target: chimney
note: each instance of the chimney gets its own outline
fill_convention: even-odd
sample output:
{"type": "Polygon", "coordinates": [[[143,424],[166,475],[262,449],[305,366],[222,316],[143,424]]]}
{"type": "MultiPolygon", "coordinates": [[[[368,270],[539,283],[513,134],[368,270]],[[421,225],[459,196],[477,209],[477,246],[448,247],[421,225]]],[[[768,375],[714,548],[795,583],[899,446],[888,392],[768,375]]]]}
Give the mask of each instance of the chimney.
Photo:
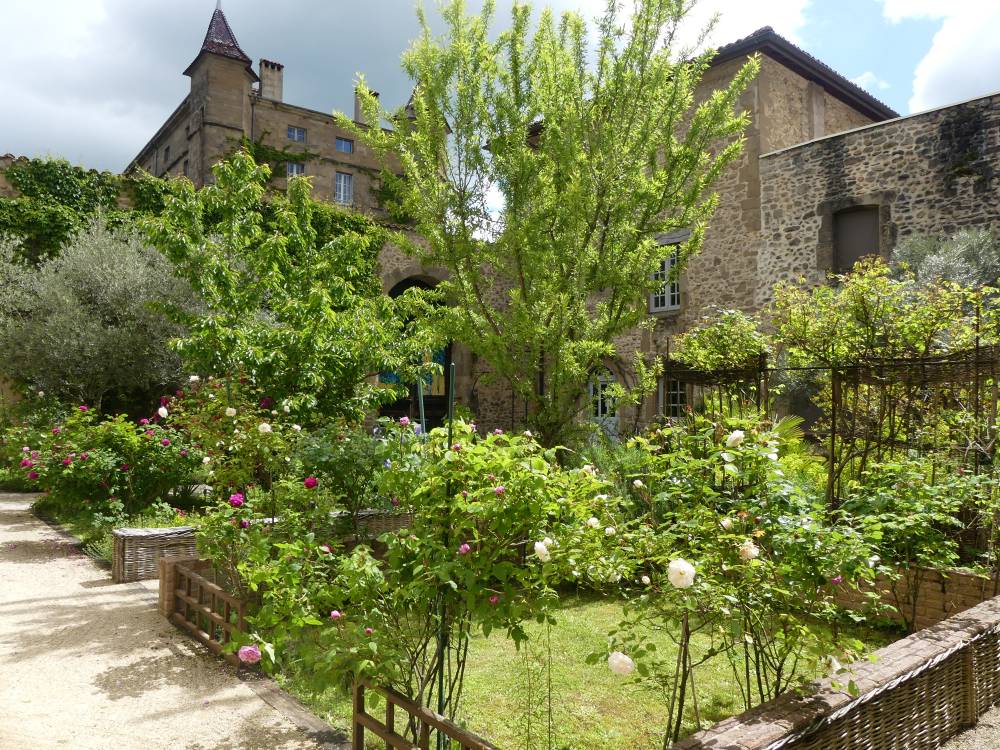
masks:
{"type": "MultiPolygon", "coordinates": [[[[354,122],[361,124],[367,124],[365,120],[361,105],[361,100],[359,96],[359,91],[356,87],[354,94],[354,122]]],[[[380,96],[379,92],[369,89],[369,91],[377,100],[380,96]]]]}
{"type": "Polygon", "coordinates": [[[259,64],[260,90],[260,94],[262,98],[278,101],[283,101],[283,65],[279,63],[261,58],[259,64]]]}

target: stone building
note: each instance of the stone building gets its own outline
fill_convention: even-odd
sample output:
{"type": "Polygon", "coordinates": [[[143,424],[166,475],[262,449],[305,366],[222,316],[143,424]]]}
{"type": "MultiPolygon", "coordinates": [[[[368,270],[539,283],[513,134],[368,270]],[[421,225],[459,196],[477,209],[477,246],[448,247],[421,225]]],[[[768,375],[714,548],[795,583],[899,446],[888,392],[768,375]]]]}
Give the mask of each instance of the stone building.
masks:
{"type": "MultiPolygon", "coordinates": [[[[275,187],[282,188],[287,175],[311,175],[315,196],[378,216],[382,211],[377,196],[380,185],[379,164],[372,152],[350,132],[338,126],[332,115],[294,105],[283,101],[283,64],[260,58],[256,72],[248,55],[241,49],[221,7],[217,7],[211,18],[202,46],[183,74],[190,77],[190,92],[125,169],[141,168],[158,177],[187,176],[198,187],[212,180],[211,166],[238,148],[244,138],[290,155],[283,172],[275,175],[275,187]]],[[[363,122],[356,98],[354,121],[363,122]]]]}
{"type": "MultiPolygon", "coordinates": [[[[592,405],[592,416],[611,430],[626,430],[660,416],[675,414],[694,397],[690,385],[667,379],[641,408],[614,412],[600,394],[608,379],[630,380],[628,364],[637,350],[649,358],[667,356],[672,338],[715,307],[755,312],[766,306],[775,281],[803,277],[822,284],[829,272],[849,267],[855,258],[874,251],[887,255],[898,239],[914,234],[946,235],[962,227],[1000,224],[1000,97],[994,96],[900,119],[896,112],[771,29],[765,28],[719,49],[697,92],[702,100],[731,79],[751,54],[760,56],[761,70],[738,104],[751,115],[743,153],[717,183],[720,201],[701,251],[676,281],[669,281],[669,261],[659,270],[665,284],[648,302],[655,329],[628,333],[617,341],[619,356],[581,398],[592,405]]],[[[191,78],[191,91],[128,167],[141,167],[158,176],[187,175],[198,186],[211,179],[211,166],[245,138],[302,155],[302,160],[289,162],[287,173],[312,175],[317,197],[341,203],[385,220],[377,199],[379,186],[378,163],[364,145],[338,127],[331,116],[282,101],[282,65],[261,59],[255,72],[220,9],[215,10],[199,54],[184,72],[191,78]]],[[[461,346],[435,356],[457,362],[456,400],[471,409],[483,426],[515,428],[525,417],[525,405],[500,385],[484,385],[489,368],[461,346]]],[[[426,268],[389,246],[381,256],[384,289],[392,295],[414,285],[432,286],[445,277],[440,269],[426,268]]],[[[444,377],[429,387],[431,411],[440,414],[448,391],[444,377]]],[[[416,415],[413,398],[398,403],[391,413],[416,415]]],[[[683,241],[684,233],[659,238],[665,245],[683,241]]]]}

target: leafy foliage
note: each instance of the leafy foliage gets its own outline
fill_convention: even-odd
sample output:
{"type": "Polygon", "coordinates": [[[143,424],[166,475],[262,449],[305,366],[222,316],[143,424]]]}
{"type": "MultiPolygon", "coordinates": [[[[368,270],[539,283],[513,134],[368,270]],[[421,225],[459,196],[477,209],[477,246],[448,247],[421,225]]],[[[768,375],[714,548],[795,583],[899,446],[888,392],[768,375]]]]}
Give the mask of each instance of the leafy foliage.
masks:
{"type": "MultiPolygon", "coordinates": [[[[630,21],[621,17],[618,3],[610,3],[596,25],[596,41],[591,48],[586,24],[578,14],[565,14],[558,22],[544,9],[532,35],[529,6],[515,4],[509,29],[492,38],[493,3],[486,3],[480,16],[467,16],[463,0],[452,0],[441,6],[446,35],[437,38],[421,11],[422,33],[403,57],[404,68],[416,85],[409,108],[396,113],[383,112],[361,83],[367,122],[388,118],[393,129],[362,129],[341,117],[385,162],[384,180],[399,198],[398,210],[411,218],[424,243],[399,235],[399,245],[428,264],[445,267],[451,273],[438,289],[452,305],[439,308],[439,326],[489,363],[495,377],[506,380],[529,405],[529,424],[544,445],[567,444],[586,402],[585,387],[593,372],[615,355],[614,337],[647,319],[645,296],[654,288],[653,274],[667,256],[679,252],[678,272],[698,249],[716,202],[712,184],[740,152],[747,116],[735,113],[739,98],[757,71],[757,61],[748,62],[731,83],[696,104],[694,94],[713,53],[678,49],[670,43],[690,4],[640,0],[630,21]],[[679,248],[657,244],[656,233],[688,227],[693,235],[679,248]]],[[[652,389],[655,381],[649,365],[637,359],[635,389],[620,389],[620,403],[652,389]]]]}
{"type": "Polygon", "coordinates": [[[770,349],[768,338],[760,331],[758,322],[741,311],[718,309],[705,315],[695,326],[676,338],[672,356],[678,360],[697,370],[709,372],[750,368],[759,366],[761,356],[767,354],[770,349]]]}
{"type": "Polygon", "coordinates": [[[385,237],[379,228],[363,217],[316,209],[307,179],[291,179],[287,194],[263,203],[270,168],[255,164],[249,153],[241,152],[215,167],[216,183],[197,192],[189,182],[174,182],[163,215],[145,222],[153,241],[203,298],[206,310],[177,316],[187,327],[186,335],[177,342],[178,351],[193,371],[218,375],[242,373],[278,401],[288,401],[304,425],[326,417],[359,418],[379,405],[397,398],[395,392],[373,381],[380,372],[391,371],[417,377],[421,351],[431,346],[411,334],[395,302],[382,293],[376,259],[385,237]],[[318,215],[322,226],[313,225],[318,215]]]}
{"type": "Polygon", "coordinates": [[[166,304],[176,309],[190,309],[198,304],[189,286],[174,277],[169,262],[147,246],[134,233],[113,232],[96,220],[87,229],[73,239],[62,255],[32,269],[15,260],[11,247],[0,248],[0,373],[11,382],[40,389],[52,396],[102,409],[141,410],[180,378],[180,359],[168,348],[168,341],[182,330],[155,307],[166,304]]]}

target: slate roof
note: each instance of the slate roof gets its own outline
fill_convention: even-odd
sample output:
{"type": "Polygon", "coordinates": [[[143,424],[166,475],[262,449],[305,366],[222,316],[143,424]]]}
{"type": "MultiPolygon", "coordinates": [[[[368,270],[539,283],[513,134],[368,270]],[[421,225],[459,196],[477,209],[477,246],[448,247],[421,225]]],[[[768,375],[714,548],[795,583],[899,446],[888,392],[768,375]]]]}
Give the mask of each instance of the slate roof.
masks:
{"type": "Polygon", "coordinates": [[[184,72],[186,76],[203,53],[215,54],[245,63],[248,70],[257,81],[257,76],[253,71],[251,58],[242,50],[220,6],[217,6],[212,16],[201,48],[198,55],[184,72]]]}
{"type": "Polygon", "coordinates": [[[712,61],[712,65],[759,52],[765,54],[807,79],[820,85],[833,96],[876,121],[880,121],[900,117],[898,113],[824,63],[775,32],[772,27],[766,26],[743,38],[719,48],[712,61]]]}

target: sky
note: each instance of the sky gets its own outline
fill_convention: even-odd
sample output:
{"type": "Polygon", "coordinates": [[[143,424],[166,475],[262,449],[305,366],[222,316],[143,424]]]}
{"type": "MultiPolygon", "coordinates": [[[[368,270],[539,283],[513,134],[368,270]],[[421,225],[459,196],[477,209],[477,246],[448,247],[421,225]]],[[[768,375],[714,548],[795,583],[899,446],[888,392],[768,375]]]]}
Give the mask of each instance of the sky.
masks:
{"type": "MultiPolygon", "coordinates": [[[[117,171],[123,169],[188,92],[190,80],[181,74],[198,52],[216,0],[0,0],[0,28],[5,31],[0,51],[0,152],[31,156],[61,156],[84,166],[117,171]]],[[[717,11],[719,19],[710,41],[721,46],[767,24],[904,115],[1000,91],[1000,0],[700,0],[690,24],[691,34],[717,11]]],[[[255,62],[262,57],[284,63],[284,100],[320,111],[351,111],[354,76],[361,71],[389,108],[406,100],[410,87],[398,59],[417,29],[413,0],[223,0],[223,9],[241,46],[255,62]]],[[[535,0],[558,11],[577,10],[590,20],[598,15],[607,0],[535,0]]],[[[513,0],[496,0],[498,24],[503,23],[513,0]]],[[[477,10],[482,0],[467,0],[471,10],[477,10]]],[[[425,1],[433,17],[434,0],[425,1]]]]}

